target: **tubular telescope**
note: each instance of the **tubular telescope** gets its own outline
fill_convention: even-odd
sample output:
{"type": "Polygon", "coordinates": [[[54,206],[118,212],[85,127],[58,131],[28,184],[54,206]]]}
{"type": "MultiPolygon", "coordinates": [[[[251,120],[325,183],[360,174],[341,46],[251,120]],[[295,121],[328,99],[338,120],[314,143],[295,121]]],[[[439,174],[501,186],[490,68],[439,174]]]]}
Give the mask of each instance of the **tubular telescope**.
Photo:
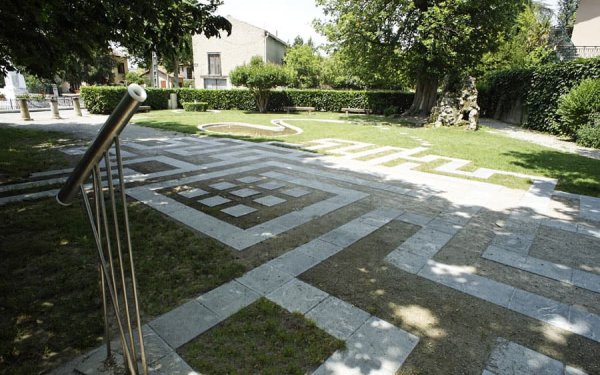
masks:
{"type": "Polygon", "coordinates": [[[66,206],[70,205],[75,196],[79,190],[79,186],[83,184],[90,176],[94,167],[102,158],[104,154],[111,146],[115,137],[119,135],[128,123],[137,110],[140,104],[146,100],[147,94],[145,90],[140,86],[136,84],[132,84],[128,86],[127,91],[115,109],[106,121],[95,140],[85,153],[58,193],[56,198],[59,204],[66,206]]]}

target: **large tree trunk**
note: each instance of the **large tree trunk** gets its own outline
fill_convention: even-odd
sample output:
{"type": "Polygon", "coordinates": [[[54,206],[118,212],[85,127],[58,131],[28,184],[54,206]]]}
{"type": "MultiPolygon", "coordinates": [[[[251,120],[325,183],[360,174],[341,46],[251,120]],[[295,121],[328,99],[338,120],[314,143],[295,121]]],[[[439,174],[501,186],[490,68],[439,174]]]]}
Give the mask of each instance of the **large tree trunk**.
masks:
{"type": "Polygon", "coordinates": [[[426,116],[430,114],[432,109],[436,102],[438,85],[438,80],[428,77],[426,78],[420,78],[417,82],[415,96],[412,105],[405,113],[405,115],[417,115],[426,116]]]}

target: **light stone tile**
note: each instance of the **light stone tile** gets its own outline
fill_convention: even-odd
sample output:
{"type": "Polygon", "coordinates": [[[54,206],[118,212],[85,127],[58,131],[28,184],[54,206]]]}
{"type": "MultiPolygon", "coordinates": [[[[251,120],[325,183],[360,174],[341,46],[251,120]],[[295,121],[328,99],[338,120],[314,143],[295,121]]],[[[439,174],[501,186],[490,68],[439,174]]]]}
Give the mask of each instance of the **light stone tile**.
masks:
{"type": "Polygon", "coordinates": [[[313,374],[358,374],[357,369],[360,369],[360,374],[396,374],[419,341],[418,337],[398,328],[387,322],[375,317],[370,317],[346,342],[347,350],[337,351],[316,370],[313,374]]]}
{"type": "Polygon", "coordinates": [[[457,233],[463,226],[443,219],[437,218],[427,224],[426,228],[453,235],[457,233]]]}
{"type": "Polygon", "coordinates": [[[254,202],[258,203],[264,206],[270,207],[286,202],[286,201],[287,200],[270,195],[268,196],[262,197],[254,200],[254,202]]]}
{"type": "Polygon", "coordinates": [[[374,227],[379,228],[387,224],[391,221],[403,214],[403,210],[385,208],[372,211],[364,215],[359,218],[359,222],[365,225],[369,225],[374,227]]]}
{"type": "Polygon", "coordinates": [[[193,189],[182,191],[181,190],[178,194],[184,197],[189,198],[195,198],[204,195],[208,194],[208,192],[198,188],[193,188],[193,189]]]}
{"type": "Polygon", "coordinates": [[[257,210],[251,207],[244,205],[240,204],[240,205],[233,206],[225,209],[222,209],[221,212],[223,212],[231,216],[236,217],[240,217],[257,211],[257,210]]]}
{"type": "Polygon", "coordinates": [[[260,192],[253,189],[247,188],[246,188],[230,192],[232,194],[239,197],[244,198],[260,194],[260,192]]]}
{"type": "Polygon", "coordinates": [[[406,222],[412,224],[421,226],[425,226],[434,219],[434,217],[420,214],[407,212],[399,217],[398,220],[406,222]]]}
{"type": "Polygon", "coordinates": [[[236,280],[243,285],[248,287],[255,291],[261,295],[265,295],[280,287],[292,279],[294,276],[279,270],[271,265],[265,264],[256,268],[236,280]]]}
{"type": "Polygon", "coordinates": [[[569,311],[568,322],[568,330],[588,338],[597,342],[600,342],[600,316],[596,314],[592,313],[581,307],[571,306],[569,311]]]}
{"type": "Polygon", "coordinates": [[[587,373],[580,369],[569,366],[566,366],[565,368],[564,375],[588,375],[587,373]]]}
{"type": "Polygon", "coordinates": [[[571,232],[577,232],[577,224],[575,223],[557,219],[543,219],[541,225],[543,225],[549,227],[566,231],[571,232]]]}
{"type": "Polygon", "coordinates": [[[533,242],[532,240],[521,236],[510,233],[504,233],[500,234],[497,234],[492,241],[492,245],[517,253],[521,255],[528,255],[531,246],[533,242]]]}
{"type": "Polygon", "coordinates": [[[221,319],[214,313],[194,300],[186,303],[148,323],[160,336],[167,344],[176,349],[217,324],[221,319]]]}
{"type": "Polygon", "coordinates": [[[253,176],[249,176],[245,177],[237,179],[237,181],[248,184],[254,183],[262,180],[262,178],[261,177],[253,176]]]}
{"type": "Polygon", "coordinates": [[[207,198],[199,201],[199,203],[200,203],[209,207],[214,207],[225,204],[231,202],[231,200],[220,196],[212,196],[214,197],[207,198]]]}
{"type": "Polygon", "coordinates": [[[579,233],[586,235],[592,236],[598,238],[600,238],[600,228],[595,228],[591,226],[588,225],[578,224],[577,228],[579,233]]]}
{"type": "Polygon", "coordinates": [[[330,296],[307,313],[306,317],[315,322],[317,326],[333,336],[342,340],[348,339],[370,316],[368,313],[346,302],[334,297],[330,296]]]}
{"type": "Polygon", "coordinates": [[[238,186],[234,184],[229,182],[220,182],[210,185],[208,185],[212,188],[218,190],[226,190],[236,187],[238,186]]]}
{"type": "Polygon", "coordinates": [[[289,282],[267,295],[268,299],[276,303],[291,312],[298,312],[305,314],[329,296],[327,293],[295,278],[289,282]]]}
{"type": "Polygon", "coordinates": [[[470,274],[466,274],[462,277],[466,280],[462,284],[462,290],[463,292],[472,296],[495,304],[504,307],[508,307],[512,297],[515,292],[515,288],[511,286],[477,275],[470,274]]]}
{"type": "Polygon", "coordinates": [[[419,255],[404,251],[397,250],[393,251],[385,257],[385,261],[404,271],[414,274],[417,274],[427,263],[428,257],[419,255]]]}
{"type": "Polygon", "coordinates": [[[497,375],[527,374],[546,375],[563,375],[563,370],[564,366],[561,362],[525,347],[502,338],[498,338],[496,346],[491,354],[486,368],[497,375]]]}
{"type": "Polygon", "coordinates": [[[299,247],[295,250],[313,258],[319,261],[323,261],[328,258],[336,254],[340,251],[344,249],[344,247],[327,242],[320,239],[316,239],[299,247]]]}
{"type": "Polygon", "coordinates": [[[258,187],[268,190],[275,190],[288,185],[279,181],[269,181],[269,182],[262,184],[258,185],[258,187]]]}
{"type": "Polygon", "coordinates": [[[218,287],[204,294],[197,298],[200,303],[217,314],[220,318],[225,319],[254,302],[260,297],[258,294],[247,287],[234,280],[218,287]]]}
{"type": "Polygon", "coordinates": [[[173,353],[163,358],[157,362],[150,364],[149,369],[149,375],[201,375],[194,370],[175,352],[173,353]]]}
{"type": "Polygon", "coordinates": [[[574,272],[572,268],[534,257],[527,257],[527,261],[517,267],[526,271],[546,277],[555,280],[568,283],[571,281],[574,272]]]}
{"type": "MultiPolygon", "coordinates": [[[[83,356],[81,360],[75,367],[76,373],[78,374],[93,375],[105,373],[109,373],[105,371],[106,367],[104,362],[107,358],[106,350],[106,346],[104,345],[96,349],[83,356]]],[[[116,363],[125,363],[123,358],[117,351],[112,353],[114,359],[116,363]]]]}
{"type": "Polygon", "coordinates": [[[482,256],[483,258],[489,260],[513,267],[517,267],[522,264],[526,262],[528,257],[526,256],[491,245],[483,252],[482,256]]]}
{"type": "Polygon", "coordinates": [[[281,191],[283,194],[297,198],[307,195],[311,192],[310,191],[302,188],[296,187],[298,188],[294,188],[281,191]]]}
{"type": "Polygon", "coordinates": [[[509,309],[521,313],[525,315],[562,328],[566,329],[569,313],[569,306],[551,299],[529,292],[517,288],[509,304],[509,309]]]}
{"type": "MultiPolygon", "coordinates": [[[[173,353],[174,349],[169,346],[149,325],[143,325],[142,330],[144,345],[147,361],[149,363],[155,362],[168,355],[173,353]]],[[[115,338],[113,341],[112,346],[120,354],[124,354],[119,339],[115,338]]],[[[140,352],[138,335],[137,330],[134,330],[134,341],[136,346],[136,350],[139,355],[140,352]]]]}
{"type": "Polygon", "coordinates": [[[572,276],[571,283],[575,285],[582,288],[593,291],[593,292],[600,293],[600,276],[596,274],[576,269],[575,269],[572,276]]]}
{"type": "Polygon", "coordinates": [[[320,261],[305,254],[297,249],[295,249],[286,253],[279,257],[272,260],[268,264],[273,266],[278,269],[291,275],[295,277],[303,273],[309,269],[320,263],[320,261]]]}
{"type": "Polygon", "coordinates": [[[367,236],[379,228],[377,228],[370,225],[363,225],[358,219],[350,222],[333,230],[322,236],[318,239],[340,246],[347,247],[367,236]]]}

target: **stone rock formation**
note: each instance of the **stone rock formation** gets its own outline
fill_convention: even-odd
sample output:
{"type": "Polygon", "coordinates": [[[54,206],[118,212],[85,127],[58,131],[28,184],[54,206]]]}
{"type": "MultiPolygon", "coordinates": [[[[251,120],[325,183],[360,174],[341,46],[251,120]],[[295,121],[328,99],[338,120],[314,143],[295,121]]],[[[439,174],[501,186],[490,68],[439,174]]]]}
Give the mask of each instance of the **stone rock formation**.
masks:
{"type": "Polygon", "coordinates": [[[438,101],[437,106],[432,109],[430,120],[435,127],[448,126],[456,126],[467,125],[467,130],[477,130],[480,108],[477,103],[478,92],[476,88],[474,77],[467,77],[464,81],[462,89],[458,92],[446,91],[438,101]]]}

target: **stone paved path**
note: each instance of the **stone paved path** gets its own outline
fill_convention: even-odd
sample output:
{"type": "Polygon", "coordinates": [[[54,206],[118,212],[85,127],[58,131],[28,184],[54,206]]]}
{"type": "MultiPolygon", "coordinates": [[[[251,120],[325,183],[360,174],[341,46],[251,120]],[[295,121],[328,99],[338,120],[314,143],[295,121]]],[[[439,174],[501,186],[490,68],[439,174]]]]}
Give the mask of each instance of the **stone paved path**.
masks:
{"type": "Polygon", "coordinates": [[[492,128],[513,138],[519,139],[565,152],[574,153],[591,158],[600,160],[600,150],[589,148],[579,146],[573,142],[566,141],[562,140],[555,136],[548,134],[527,130],[518,126],[512,125],[488,118],[480,120],[481,124],[492,128]]]}
{"type": "MultiPolygon", "coordinates": [[[[600,199],[554,191],[557,181],[531,176],[535,184],[526,192],[482,182],[420,172],[407,168],[391,168],[343,157],[344,152],[356,151],[362,145],[341,140],[322,140],[314,146],[345,147],[341,157],[322,156],[268,144],[259,144],[227,139],[172,136],[131,126],[129,140],[123,144],[128,195],[202,234],[216,239],[238,253],[255,257],[256,267],[238,279],[226,283],[145,324],[144,329],[151,366],[155,374],[194,373],[176,352],[180,347],[263,296],[285,308],[303,314],[329,334],[346,341],[347,349],[332,354],[314,373],[319,374],[393,374],[404,366],[427,373],[520,374],[569,374],[600,373],[600,233],[600,199]],[[352,285],[337,285],[335,278],[347,272],[359,272],[352,282],[374,286],[370,293],[387,309],[373,309],[363,301],[364,293],[352,294],[352,285]],[[483,329],[484,334],[469,339],[444,332],[443,326],[468,326],[461,334],[468,336],[470,330],[483,329]],[[453,358],[442,357],[433,347],[446,341],[453,358]],[[470,312],[479,310],[489,312],[481,321],[468,321],[470,312]],[[437,303],[436,294],[457,295],[442,306],[437,303]],[[436,317],[425,326],[411,324],[427,314],[436,317]],[[416,294],[402,294],[409,285],[421,285],[416,294]],[[454,312],[459,320],[446,321],[446,310],[454,312]],[[375,257],[377,269],[368,268],[366,259],[375,257]],[[396,315],[385,311],[396,304],[402,295],[396,315]],[[342,267],[349,253],[353,254],[351,267],[342,267]],[[323,266],[336,271],[330,275],[319,271],[323,266]]],[[[0,204],[53,195],[70,170],[57,170],[35,174],[28,183],[2,187],[0,204]],[[38,192],[23,194],[20,190],[36,187],[38,192]]],[[[100,348],[60,368],[54,373],[97,373],[104,348],[100,348]]],[[[412,150],[392,149],[390,154],[419,164],[412,150]]],[[[81,147],[62,150],[71,155],[83,154],[81,147]]],[[[465,163],[448,159],[450,171],[465,163]]],[[[486,174],[504,172],[487,170],[486,174]]]]}

